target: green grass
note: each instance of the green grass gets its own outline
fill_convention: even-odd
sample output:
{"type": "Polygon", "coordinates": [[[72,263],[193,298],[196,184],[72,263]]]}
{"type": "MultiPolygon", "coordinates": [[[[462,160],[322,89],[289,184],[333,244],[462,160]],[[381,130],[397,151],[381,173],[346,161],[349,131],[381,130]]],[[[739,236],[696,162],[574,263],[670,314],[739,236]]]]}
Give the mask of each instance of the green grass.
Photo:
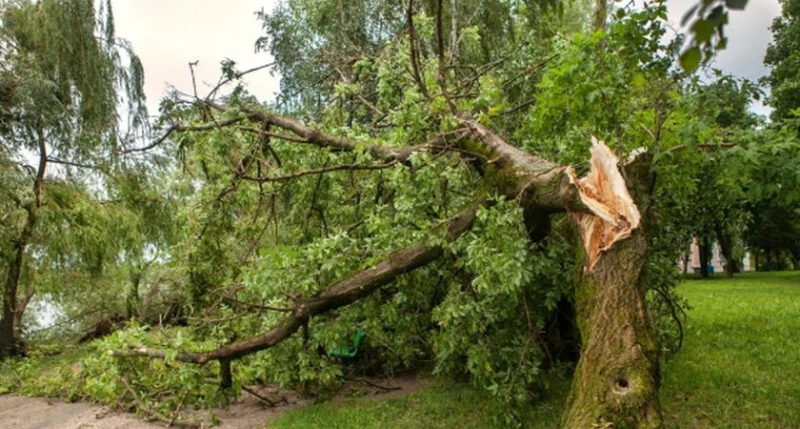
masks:
{"type": "Polygon", "coordinates": [[[800,428],[800,308],[800,272],[752,273],[740,275],[731,280],[719,276],[705,281],[693,280],[681,285],[679,290],[695,308],[689,314],[684,348],[674,359],[663,366],[662,402],[669,427],[690,428],[800,428]]]}
{"type": "MultiPolygon", "coordinates": [[[[718,276],[708,280],[691,280],[680,286],[680,291],[694,308],[685,327],[684,349],[674,358],[663,365],[662,402],[667,428],[752,428],[777,429],[800,428],[800,296],[800,272],[742,274],[731,280],[718,276]]],[[[290,411],[269,424],[270,429],[327,428],[331,429],[408,428],[500,428],[492,419],[493,406],[488,395],[473,388],[453,384],[427,387],[410,395],[383,400],[348,400],[321,404],[290,411]]],[[[550,398],[536,406],[531,412],[529,429],[555,428],[567,388],[562,383],[550,398]]]]}
{"type": "MultiPolygon", "coordinates": [[[[315,405],[289,412],[269,424],[269,429],[303,429],[312,428],[343,429],[358,428],[405,429],[412,428],[449,429],[453,428],[498,429],[506,427],[492,416],[496,415],[495,405],[489,395],[474,388],[456,384],[440,383],[405,396],[382,400],[351,399],[315,405]]],[[[550,429],[559,417],[568,385],[553,387],[560,394],[552,395],[537,406],[530,414],[527,420],[531,422],[530,429],[550,429]]]]}

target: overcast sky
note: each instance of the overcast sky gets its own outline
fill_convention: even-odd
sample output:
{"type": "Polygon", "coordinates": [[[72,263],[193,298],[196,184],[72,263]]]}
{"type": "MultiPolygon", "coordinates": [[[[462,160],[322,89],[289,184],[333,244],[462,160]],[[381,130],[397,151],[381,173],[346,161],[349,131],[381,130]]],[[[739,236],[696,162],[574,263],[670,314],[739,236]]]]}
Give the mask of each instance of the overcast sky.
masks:
{"type": "MultiPolygon", "coordinates": [[[[158,100],[166,93],[169,83],[184,92],[191,93],[191,79],[188,62],[199,61],[197,70],[198,88],[201,94],[219,78],[219,62],[227,57],[236,61],[240,70],[271,62],[267,53],[254,53],[254,42],[262,34],[261,27],[254,14],[258,9],[271,10],[276,0],[112,0],[118,36],[129,40],[144,63],[148,104],[152,114],[157,113],[158,100]]],[[[762,59],[771,37],[769,25],[780,12],[779,0],[753,0],[743,12],[731,12],[730,23],[725,29],[729,38],[728,49],[719,54],[715,66],[728,73],[754,80],[767,73],[762,59]]],[[[278,89],[278,77],[270,76],[268,72],[260,72],[247,79],[251,91],[260,99],[270,99],[278,89]]],[[[672,27],[680,32],[679,23],[683,15],[697,0],[669,0],[669,20],[672,27]]],[[[754,106],[755,111],[766,113],[764,106],[754,106]]]]}
{"type": "MultiPolygon", "coordinates": [[[[271,62],[271,57],[266,53],[255,53],[254,45],[257,38],[262,35],[260,22],[255,18],[255,12],[261,9],[269,10],[275,5],[273,0],[112,0],[117,35],[130,41],[143,63],[145,71],[145,88],[150,114],[156,114],[159,101],[171,85],[184,92],[192,93],[192,82],[188,62],[199,61],[196,71],[199,92],[202,96],[218,81],[220,74],[220,61],[229,58],[237,62],[237,69],[244,70],[271,62]]],[[[250,90],[260,99],[271,99],[278,89],[279,79],[262,70],[245,79],[250,90]]]]}

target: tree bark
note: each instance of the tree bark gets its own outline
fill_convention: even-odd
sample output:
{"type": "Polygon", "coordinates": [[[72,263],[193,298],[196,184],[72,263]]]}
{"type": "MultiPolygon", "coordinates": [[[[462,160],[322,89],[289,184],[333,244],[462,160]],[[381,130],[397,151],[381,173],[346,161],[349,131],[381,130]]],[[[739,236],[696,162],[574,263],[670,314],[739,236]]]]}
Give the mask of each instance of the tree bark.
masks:
{"type": "Polygon", "coordinates": [[[16,316],[16,301],[17,291],[21,275],[24,252],[26,247],[25,243],[17,242],[14,247],[13,258],[10,262],[6,279],[3,300],[3,316],[0,329],[0,359],[16,355],[15,349],[16,337],[15,332],[16,328],[15,324],[16,316]]]}
{"type": "Polygon", "coordinates": [[[22,323],[22,319],[26,310],[34,295],[35,295],[36,287],[35,281],[29,279],[26,283],[25,292],[24,297],[18,301],[15,313],[16,320],[15,321],[15,326],[19,327],[22,323]]]}
{"type": "Polygon", "coordinates": [[[715,229],[717,240],[720,246],[721,251],[726,261],[726,265],[725,269],[727,277],[732,278],[734,274],[740,272],[738,263],[733,255],[733,239],[730,234],[727,234],[722,227],[718,226],[715,229]]]}
{"type": "Polygon", "coordinates": [[[593,269],[580,275],[576,287],[577,316],[583,344],[580,360],[576,369],[562,424],[562,428],[660,428],[662,423],[658,398],[659,378],[658,350],[645,300],[645,291],[639,281],[646,250],[646,242],[643,232],[639,229],[604,253],[593,269]]]}
{"type": "MultiPolygon", "coordinates": [[[[17,311],[18,306],[17,299],[18,289],[23,270],[24,256],[38,219],[38,211],[43,203],[43,195],[44,177],[47,164],[47,152],[43,129],[40,126],[37,130],[39,149],[39,163],[33,185],[34,200],[23,205],[20,200],[16,202],[24,208],[27,213],[26,221],[19,236],[14,242],[13,256],[10,262],[3,295],[3,308],[2,321],[0,321],[0,359],[13,356],[18,354],[16,349],[17,311]]],[[[28,302],[32,296],[25,298],[28,302]]]]}
{"type": "Polygon", "coordinates": [[[582,348],[561,426],[566,429],[589,428],[616,428],[654,429],[663,427],[658,394],[660,380],[658,346],[645,298],[646,287],[641,280],[647,249],[645,229],[651,180],[648,160],[636,161],[627,168],[626,181],[617,168],[618,161],[605,146],[593,148],[592,172],[578,183],[581,193],[597,201],[586,204],[595,209],[596,215],[570,214],[580,232],[582,247],[575,292],[577,323],[582,337],[582,348]],[[640,201],[638,208],[626,186],[635,187],[640,201]]]}

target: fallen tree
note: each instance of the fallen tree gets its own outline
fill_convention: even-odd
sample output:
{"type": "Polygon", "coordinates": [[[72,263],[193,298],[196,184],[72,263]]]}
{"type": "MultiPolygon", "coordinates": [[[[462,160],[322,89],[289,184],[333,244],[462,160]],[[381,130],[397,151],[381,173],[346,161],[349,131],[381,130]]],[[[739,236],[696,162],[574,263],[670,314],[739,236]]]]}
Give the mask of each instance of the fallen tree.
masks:
{"type": "MultiPolygon", "coordinates": [[[[323,237],[330,233],[325,209],[319,207],[324,179],[341,173],[340,186],[371,186],[374,212],[400,210],[392,205],[396,193],[381,179],[359,181],[355,174],[414,174],[435,160],[447,160],[474,180],[460,198],[472,197],[474,202],[454,216],[446,216],[453,204],[448,198],[449,178],[433,177],[442,190],[441,208],[429,216],[439,227],[408,227],[408,235],[421,234],[425,237],[377,262],[326,284],[331,285],[309,293],[286,294],[279,306],[258,304],[263,310],[284,314],[263,334],[200,352],[170,351],[147,347],[112,350],[114,357],[168,359],[201,365],[218,360],[224,385],[230,385],[230,361],[273,348],[306,328],[309,323],[375,295],[397,293],[397,280],[436,261],[448,261],[448,246],[468,234],[484,204],[490,205],[501,199],[520,207],[530,245],[545,246],[553,234],[552,219],[566,219],[573,233],[577,263],[569,303],[574,304],[581,349],[572,388],[561,424],[564,428],[613,427],[662,428],[659,400],[659,344],[645,294],[650,287],[643,273],[648,255],[648,234],[653,234],[652,201],[656,184],[650,150],[624,160],[619,123],[615,151],[599,141],[593,141],[588,169],[580,163],[558,163],[509,142],[492,124],[492,118],[467,100],[479,97],[471,92],[488,73],[513,55],[484,64],[472,75],[460,76],[455,59],[448,59],[442,1],[435,3],[434,56],[425,58],[414,24],[416,13],[413,0],[406,10],[406,28],[399,39],[410,49],[386,49],[394,69],[374,74],[379,81],[389,74],[402,82],[403,91],[390,91],[388,103],[379,96],[351,88],[359,80],[354,70],[359,61],[378,61],[377,56],[364,51],[330,57],[328,51],[319,51],[340,87],[334,98],[342,104],[326,114],[309,115],[322,125],[316,127],[253,102],[240,92],[220,101],[211,96],[175,100],[165,135],[146,146],[122,148],[122,152],[135,153],[175,142],[179,151],[191,153],[207,133],[220,142],[223,154],[214,171],[205,158],[198,162],[204,179],[219,186],[204,204],[241,217],[240,208],[226,208],[226,199],[249,184],[258,189],[258,206],[263,206],[264,185],[274,186],[268,223],[277,216],[279,201],[288,217],[294,204],[288,191],[279,199],[282,184],[311,178],[309,210],[298,228],[306,229],[316,217],[323,237]],[[406,125],[407,118],[418,118],[418,122],[406,125]]],[[[197,286],[197,303],[222,269],[215,267],[190,273],[197,286]]],[[[654,102],[654,129],[644,127],[657,147],[666,119],[665,105],[654,102]]],[[[585,56],[626,39],[624,34],[617,39],[597,40],[580,47],[585,56]]],[[[474,277],[461,285],[465,296],[477,296],[474,277]]],[[[523,294],[524,311],[531,334],[538,334],[523,294]]],[[[450,50],[458,51],[458,34],[450,39],[450,50]]],[[[345,229],[350,232],[367,222],[362,218],[345,229]]],[[[645,16],[631,24],[644,28],[650,17],[645,16]]],[[[197,236],[198,241],[208,239],[205,225],[197,236]]],[[[360,202],[367,197],[356,191],[350,199],[360,202]]],[[[273,245],[281,244],[276,222],[273,245]]],[[[605,20],[604,1],[602,5],[598,19],[605,20]]],[[[511,114],[527,106],[522,102],[511,114]]],[[[257,240],[253,246],[269,247],[257,240]]],[[[240,273],[230,268],[230,278],[240,273]]],[[[671,83],[660,89],[665,94],[671,83]]],[[[244,75],[230,72],[237,79],[244,75]]]]}
{"type": "MultiPolygon", "coordinates": [[[[577,286],[578,321],[583,338],[583,349],[563,427],[588,427],[593,424],[621,422],[639,427],[656,427],[661,424],[657,393],[658,356],[645,301],[645,287],[639,282],[646,246],[641,226],[641,215],[628,190],[618,167],[618,160],[602,142],[595,141],[592,151],[591,170],[587,177],[579,178],[570,166],[560,166],[511,146],[488,128],[472,120],[463,120],[470,137],[460,131],[457,145],[482,152],[487,161],[482,166],[484,176],[502,185],[492,190],[518,199],[527,211],[546,215],[567,211],[580,233],[584,251],[583,273],[577,286]]],[[[265,335],[199,353],[179,353],[174,358],[179,361],[200,364],[215,360],[225,362],[275,346],[296,332],[313,317],[350,304],[371,294],[400,275],[437,260],[445,252],[441,246],[423,242],[391,254],[387,259],[332,286],[323,292],[294,304],[285,320],[265,335]]],[[[277,127],[296,133],[297,137],[320,146],[334,146],[342,150],[354,150],[359,144],[301,125],[294,120],[248,111],[248,120],[262,120],[265,127],[277,127]]],[[[468,230],[474,219],[477,206],[473,205],[445,224],[447,241],[453,241],[468,230]]],[[[167,351],[139,348],[112,351],[117,357],[134,357],[167,358],[167,351]]],[[[402,160],[408,156],[406,151],[369,147],[368,151],[378,158],[402,160]]],[[[446,146],[427,143],[418,147],[447,150],[446,146]]],[[[647,171],[647,165],[638,167],[647,171]]]]}

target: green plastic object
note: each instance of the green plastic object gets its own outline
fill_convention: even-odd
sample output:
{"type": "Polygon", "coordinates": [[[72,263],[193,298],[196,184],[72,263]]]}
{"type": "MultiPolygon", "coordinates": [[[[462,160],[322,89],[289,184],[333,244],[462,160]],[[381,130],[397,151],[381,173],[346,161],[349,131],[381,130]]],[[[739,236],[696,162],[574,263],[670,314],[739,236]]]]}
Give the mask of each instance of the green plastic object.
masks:
{"type": "Polygon", "coordinates": [[[361,331],[356,331],[353,337],[352,344],[348,344],[338,348],[330,352],[330,356],[342,358],[346,358],[350,359],[354,358],[358,355],[360,347],[365,337],[365,333],[361,331]]]}

